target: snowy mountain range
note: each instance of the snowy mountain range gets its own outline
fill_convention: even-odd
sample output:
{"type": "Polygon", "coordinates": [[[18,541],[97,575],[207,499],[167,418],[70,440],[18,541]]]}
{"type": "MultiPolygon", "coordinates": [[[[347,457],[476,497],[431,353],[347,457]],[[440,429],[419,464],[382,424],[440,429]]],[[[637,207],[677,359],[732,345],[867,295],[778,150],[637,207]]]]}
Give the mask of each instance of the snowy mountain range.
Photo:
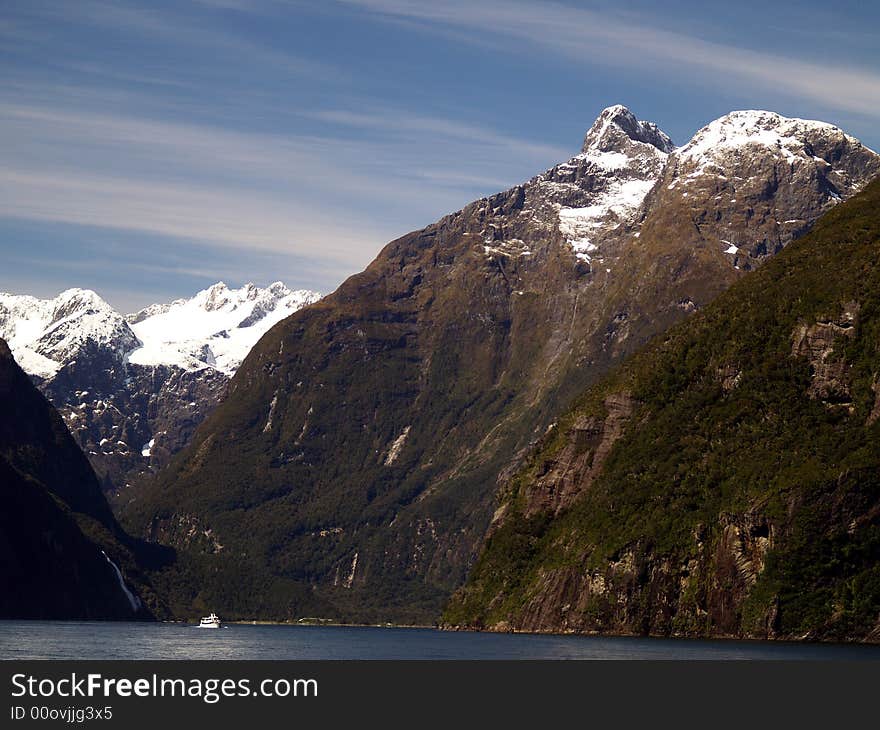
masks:
{"type": "Polygon", "coordinates": [[[191,298],[150,306],[134,314],[122,315],[92,290],[70,289],[49,300],[0,292],[0,336],[8,342],[16,360],[57,407],[109,490],[118,489],[138,474],[157,467],[182,446],[194,428],[222,397],[225,385],[260,337],[284,318],[321,298],[318,293],[304,290],[292,291],[279,281],[263,289],[250,283],[232,290],[221,281],[191,298]]]}
{"type": "Polygon", "coordinates": [[[248,284],[239,289],[232,290],[220,282],[188,299],[181,299],[165,305],[153,305],[125,318],[142,345],[130,353],[128,361],[134,364],[175,366],[188,371],[211,367],[231,376],[256,342],[268,329],[297,310],[318,300],[321,294],[306,290],[291,291],[281,282],[274,283],[264,289],[248,284]]]}

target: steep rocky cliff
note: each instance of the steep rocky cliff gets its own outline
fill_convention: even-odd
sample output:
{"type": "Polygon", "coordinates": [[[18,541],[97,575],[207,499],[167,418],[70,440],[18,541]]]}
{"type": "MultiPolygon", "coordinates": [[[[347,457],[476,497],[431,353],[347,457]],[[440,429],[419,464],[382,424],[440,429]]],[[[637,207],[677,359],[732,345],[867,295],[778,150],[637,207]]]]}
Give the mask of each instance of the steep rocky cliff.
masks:
{"type": "Polygon", "coordinates": [[[824,216],[812,232],[588,390],[503,485],[490,534],[467,585],[456,594],[446,612],[447,623],[500,630],[880,640],[880,441],[877,429],[877,385],[880,366],[880,181],[824,216]]]}
{"type": "MultiPolygon", "coordinates": [[[[703,307],[736,279],[810,228],[816,219],[880,171],[878,156],[832,125],[787,119],[765,112],[737,112],[714,122],[677,150],[663,132],[618,105],[604,110],[587,134],[580,153],[527,182],[473,203],[434,224],[389,243],[365,271],[349,279],[333,294],[275,327],[258,343],[232,381],[226,402],[200,426],[190,447],[172,462],[154,489],[125,513],[135,532],[178,548],[205,573],[198,587],[228,614],[293,616],[324,611],[336,618],[434,620],[450,592],[463,582],[492,515],[496,481],[543,434],[573,397],[654,335],[703,307]],[[252,576],[247,592],[235,589],[233,576],[252,576]]],[[[615,424],[584,423],[584,439],[597,444],[599,462],[616,433],[615,424]]],[[[195,598],[184,579],[174,579],[175,602],[183,611],[195,598]]],[[[612,407],[626,412],[625,396],[612,407]]]]}
{"type": "Polygon", "coordinates": [[[69,434],[60,416],[37,390],[15,362],[6,343],[0,339],[0,497],[4,503],[0,515],[0,618],[98,619],[147,617],[160,606],[134,555],[135,545],[116,524],[90,465],[69,434]]]}

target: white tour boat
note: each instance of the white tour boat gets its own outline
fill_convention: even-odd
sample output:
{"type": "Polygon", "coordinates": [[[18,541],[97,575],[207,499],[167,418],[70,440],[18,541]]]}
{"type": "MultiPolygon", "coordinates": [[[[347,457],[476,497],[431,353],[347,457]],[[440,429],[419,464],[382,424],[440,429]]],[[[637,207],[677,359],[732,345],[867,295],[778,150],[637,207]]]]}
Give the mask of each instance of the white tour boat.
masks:
{"type": "Polygon", "coordinates": [[[209,616],[201,618],[199,626],[201,628],[212,628],[216,629],[220,628],[221,624],[220,618],[212,612],[209,616]]]}

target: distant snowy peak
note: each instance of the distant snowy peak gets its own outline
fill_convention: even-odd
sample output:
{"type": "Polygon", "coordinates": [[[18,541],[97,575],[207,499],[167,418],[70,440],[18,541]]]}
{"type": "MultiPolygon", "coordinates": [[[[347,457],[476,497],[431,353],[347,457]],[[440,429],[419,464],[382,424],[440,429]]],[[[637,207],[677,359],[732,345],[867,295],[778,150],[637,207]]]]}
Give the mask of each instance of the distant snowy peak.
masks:
{"type": "Polygon", "coordinates": [[[185,303],[187,299],[181,299],[168,303],[158,303],[150,305],[138,311],[138,312],[125,315],[125,319],[130,325],[134,325],[149,318],[168,312],[173,306],[185,303]]]}
{"type": "Polygon", "coordinates": [[[27,372],[45,378],[51,377],[64,365],[72,362],[85,353],[104,349],[116,353],[119,360],[128,352],[142,345],[123,317],[93,291],[80,289],[68,289],[52,299],[38,299],[34,297],[0,293],[0,335],[8,341],[16,359],[27,372]]]}
{"type": "Polygon", "coordinates": [[[19,366],[36,379],[43,394],[54,404],[98,474],[106,491],[116,491],[166,464],[173,455],[188,444],[193,431],[221,400],[232,375],[259,339],[276,323],[321,297],[313,291],[292,291],[279,281],[264,288],[249,284],[235,290],[220,282],[189,298],[155,304],[125,318],[93,291],[72,288],[49,300],[25,295],[0,294],[0,337],[7,341],[19,366]]]}
{"type": "Polygon", "coordinates": [[[275,324],[296,311],[320,299],[321,294],[306,290],[292,291],[279,281],[262,289],[250,283],[238,289],[230,289],[224,282],[219,282],[188,299],[177,300],[169,304],[153,305],[127,318],[143,346],[130,353],[129,362],[146,366],[173,365],[191,371],[210,367],[231,375],[263,334],[275,324]]]}
{"type": "Polygon", "coordinates": [[[124,317],[92,290],[70,289],[51,299],[39,299],[31,296],[0,293],[0,336],[8,342],[16,359],[27,373],[49,380],[64,366],[85,355],[91,357],[99,353],[118,363],[128,362],[149,366],[176,366],[188,371],[213,368],[232,375],[250,349],[270,327],[299,309],[318,300],[319,293],[305,290],[292,291],[279,281],[263,289],[250,283],[236,290],[220,282],[190,298],[150,306],[124,317]]]}

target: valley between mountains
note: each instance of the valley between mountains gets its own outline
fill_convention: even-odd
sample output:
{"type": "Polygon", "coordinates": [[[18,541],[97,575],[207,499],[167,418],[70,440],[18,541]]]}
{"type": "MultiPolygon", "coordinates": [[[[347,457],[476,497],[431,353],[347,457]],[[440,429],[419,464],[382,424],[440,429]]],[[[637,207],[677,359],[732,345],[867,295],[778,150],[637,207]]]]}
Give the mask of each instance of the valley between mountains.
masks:
{"type": "Polygon", "coordinates": [[[872,279],[879,240],[876,210],[880,156],[832,125],[759,111],[736,111],[707,125],[682,146],[620,105],[602,111],[575,156],[511,189],[481,200],[388,244],[368,267],[322,299],[305,291],[211,288],[191,300],[114,318],[87,292],[66,292],[51,303],[0,298],[0,333],[90,457],[132,541],[140,583],[156,615],[188,617],[211,608],[226,616],[283,620],[312,616],[358,622],[433,623],[491,629],[776,637],[878,638],[878,492],[873,438],[880,365],[873,335],[872,279]],[[173,313],[188,308],[227,313],[215,333],[173,313]],[[77,337],[98,316],[101,347],[77,337]],[[158,342],[157,332],[175,332],[174,342],[158,342]]]}

